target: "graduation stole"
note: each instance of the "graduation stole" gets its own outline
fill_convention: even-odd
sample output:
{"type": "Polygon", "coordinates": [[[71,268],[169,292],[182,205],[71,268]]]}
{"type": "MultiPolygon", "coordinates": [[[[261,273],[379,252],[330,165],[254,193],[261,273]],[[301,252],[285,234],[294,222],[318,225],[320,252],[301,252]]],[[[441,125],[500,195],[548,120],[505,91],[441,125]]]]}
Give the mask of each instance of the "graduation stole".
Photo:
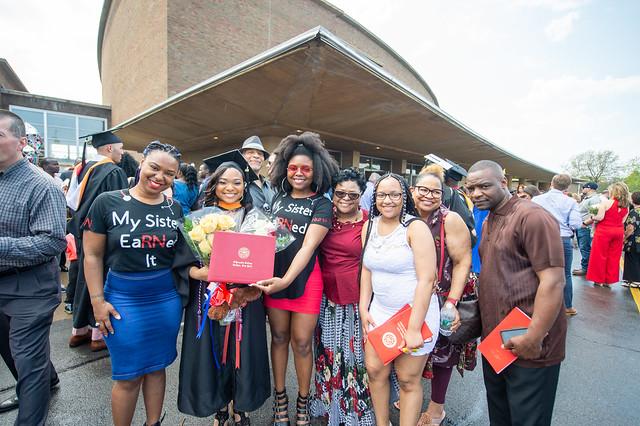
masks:
{"type": "MultiPolygon", "coordinates": [[[[97,166],[102,165],[107,163],[111,163],[116,164],[113,160],[107,157],[102,159],[91,166],[87,171],[81,182],[77,191],[77,204],[78,208],[82,199],[84,191],[86,187],[89,178],[92,172],[97,166]]],[[[77,173],[78,177],[82,170],[82,164],[79,164],[74,171],[74,175],[77,173]]]]}

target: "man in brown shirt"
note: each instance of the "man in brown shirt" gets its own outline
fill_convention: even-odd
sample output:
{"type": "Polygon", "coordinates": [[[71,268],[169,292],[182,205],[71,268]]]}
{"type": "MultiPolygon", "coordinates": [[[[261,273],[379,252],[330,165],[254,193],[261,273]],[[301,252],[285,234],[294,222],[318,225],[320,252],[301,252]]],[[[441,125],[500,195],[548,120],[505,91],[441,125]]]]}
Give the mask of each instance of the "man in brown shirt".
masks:
{"type": "Polygon", "coordinates": [[[483,370],[491,425],[550,425],[561,363],[565,356],[566,318],[562,313],[564,281],[564,254],[558,224],[554,217],[537,204],[510,195],[502,167],[495,162],[484,160],[472,165],[467,178],[467,187],[476,208],[491,211],[484,225],[480,249],[482,268],[479,280],[479,307],[483,326],[482,337],[486,337],[513,308],[518,307],[533,318],[526,334],[511,338],[504,346],[518,356],[517,361],[499,374],[483,359],[483,370]]]}

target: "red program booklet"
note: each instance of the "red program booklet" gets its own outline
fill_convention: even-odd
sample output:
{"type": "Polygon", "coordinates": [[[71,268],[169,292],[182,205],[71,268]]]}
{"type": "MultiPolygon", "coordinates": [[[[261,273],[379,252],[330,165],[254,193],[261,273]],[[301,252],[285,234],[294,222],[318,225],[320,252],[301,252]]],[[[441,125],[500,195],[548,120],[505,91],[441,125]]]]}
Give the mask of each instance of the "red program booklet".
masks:
{"type": "MultiPolygon", "coordinates": [[[[407,304],[385,322],[369,332],[367,338],[384,364],[387,365],[400,355],[404,346],[404,335],[408,326],[411,313],[411,306],[407,304]]],[[[432,332],[424,322],[421,329],[423,340],[427,340],[432,336],[432,332]]]]}
{"type": "Polygon", "coordinates": [[[273,277],[275,256],[275,237],[233,232],[218,231],[214,233],[208,279],[211,282],[223,282],[245,284],[250,284],[273,277]]]}
{"type": "Polygon", "coordinates": [[[518,358],[509,350],[502,348],[502,342],[501,331],[516,328],[528,327],[532,319],[516,306],[486,337],[478,346],[478,349],[494,370],[498,375],[518,358]]]}

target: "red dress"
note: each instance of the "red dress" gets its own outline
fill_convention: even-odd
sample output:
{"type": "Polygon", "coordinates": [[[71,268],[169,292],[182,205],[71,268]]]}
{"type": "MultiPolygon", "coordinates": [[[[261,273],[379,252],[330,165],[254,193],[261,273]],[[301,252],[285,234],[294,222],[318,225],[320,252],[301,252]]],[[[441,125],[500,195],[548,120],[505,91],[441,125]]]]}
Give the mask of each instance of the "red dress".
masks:
{"type": "Polygon", "coordinates": [[[618,201],[614,199],[612,206],[606,211],[603,220],[596,224],[589,261],[586,278],[587,280],[603,284],[612,284],[619,282],[620,272],[620,262],[624,240],[624,227],[623,222],[628,212],[628,208],[618,208],[618,201]]]}

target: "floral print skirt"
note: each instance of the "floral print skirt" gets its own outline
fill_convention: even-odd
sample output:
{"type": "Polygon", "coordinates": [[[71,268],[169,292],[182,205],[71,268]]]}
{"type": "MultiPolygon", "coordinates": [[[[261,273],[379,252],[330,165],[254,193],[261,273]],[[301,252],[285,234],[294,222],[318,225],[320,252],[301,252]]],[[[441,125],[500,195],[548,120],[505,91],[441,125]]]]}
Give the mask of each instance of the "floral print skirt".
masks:
{"type": "Polygon", "coordinates": [[[376,425],[368,384],[362,340],[362,332],[358,304],[340,305],[335,304],[323,296],[318,326],[316,330],[314,342],[315,360],[315,393],[312,397],[310,404],[311,415],[315,417],[323,417],[327,419],[327,425],[331,426],[346,425],[376,425]]]}

